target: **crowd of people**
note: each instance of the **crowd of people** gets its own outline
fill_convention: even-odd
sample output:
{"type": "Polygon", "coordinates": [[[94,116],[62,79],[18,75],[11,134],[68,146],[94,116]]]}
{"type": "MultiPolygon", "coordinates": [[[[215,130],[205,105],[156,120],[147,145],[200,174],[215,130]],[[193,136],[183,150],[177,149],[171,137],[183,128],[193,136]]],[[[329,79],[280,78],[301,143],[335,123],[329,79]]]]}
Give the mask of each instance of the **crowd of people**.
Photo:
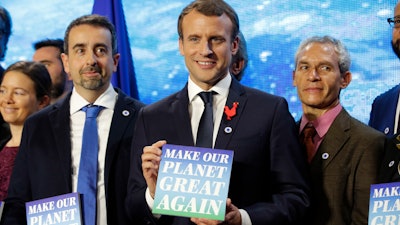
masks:
{"type": "MultiPolygon", "coordinates": [[[[205,225],[225,224],[234,225],[296,224],[301,225],[341,225],[368,224],[370,193],[371,184],[400,181],[400,84],[374,99],[369,124],[365,124],[350,115],[340,102],[340,94],[352,81],[350,53],[341,41],[329,35],[308,37],[301,42],[294,57],[293,85],[301,102],[303,114],[297,122],[290,113],[286,99],[240,84],[248,63],[246,39],[240,29],[238,15],[230,5],[222,0],[194,0],[183,8],[177,20],[177,30],[179,38],[179,49],[188,70],[188,81],[182,89],[156,102],[147,105],[127,95],[120,89],[111,85],[111,76],[116,71],[120,57],[114,25],[104,16],[94,14],[81,16],[73,20],[66,29],[64,39],[44,39],[33,44],[35,52],[31,61],[17,61],[0,73],[0,111],[1,115],[0,146],[0,201],[5,202],[0,225],[28,224],[24,203],[73,192],[81,193],[83,225],[127,224],[188,225],[192,224],[205,225]],[[152,213],[163,147],[166,143],[180,145],[232,150],[234,155],[223,220],[152,213]],[[228,117],[224,109],[234,105],[236,112],[228,117]]],[[[6,47],[11,31],[11,18],[6,9],[0,7],[0,60],[4,58],[6,47]]],[[[387,20],[393,28],[392,41],[393,50],[400,59],[400,2],[395,6],[394,17],[387,20]]]]}

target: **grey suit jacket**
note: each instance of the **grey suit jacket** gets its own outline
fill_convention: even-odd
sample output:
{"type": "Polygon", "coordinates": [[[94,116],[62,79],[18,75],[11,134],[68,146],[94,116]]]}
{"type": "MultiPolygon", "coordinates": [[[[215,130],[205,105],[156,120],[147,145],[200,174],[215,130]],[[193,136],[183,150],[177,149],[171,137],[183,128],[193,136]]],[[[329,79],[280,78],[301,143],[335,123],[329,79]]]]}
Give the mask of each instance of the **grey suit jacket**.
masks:
{"type": "Polygon", "coordinates": [[[308,224],[329,225],[368,224],[369,199],[370,189],[370,185],[377,182],[377,176],[383,152],[385,141],[385,136],[381,133],[350,116],[344,108],[336,118],[325,136],[317,152],[310,165],[312,185],[312,210],[310,216],[311,222],[308,224]]]}

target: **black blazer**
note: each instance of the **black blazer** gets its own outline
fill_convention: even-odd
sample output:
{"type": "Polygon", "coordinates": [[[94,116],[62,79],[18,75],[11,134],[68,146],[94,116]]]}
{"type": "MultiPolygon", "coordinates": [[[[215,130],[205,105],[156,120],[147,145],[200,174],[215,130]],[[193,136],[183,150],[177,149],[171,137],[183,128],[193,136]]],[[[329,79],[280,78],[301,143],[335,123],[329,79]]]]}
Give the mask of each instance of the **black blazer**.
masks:
{"type": "MultiPolygon", "coordinates": [[[[70,107],[71,92],[66,98],[30,116],[25,122],[20,148],[16,160],[10,183],[8,195],[3,213],[1,224],[26,224],[25,202],[72,192],[71,169],[70,107]]],[[[129,224],[124,208],[129,167],[130,163],[129,159],[131,142],[135,124],[139,110],[144,104],[129,97],[117,88],[118,96],[113,115],[107,147],[104,173],[108,224],[129,224]],[[129,110],[129,115],[125,112],[129,110]]]]}
{"type": "Polygon", "coordinates": [[[3,120],[3,118],[0,113],[0,152],[3,148],[11,138],[11,134],[9,126],[9,124],[3,120]]]}
{"type": "Polygon", "coordinates": [[[389,138],[388,137],[385,147],[384,157],[381,165],[378,180],[379,183],[400,182],[400,134],[396,134],[389,138]]]}
{"type": "MultiPolygon", "coordinates": [[[[11,134],[8,123],[5,122],[0,112],[0,152],[2,149],[11,138],[11,134]]],[[[2,78],[4,74],[4,70],[0,65],[0,83],[2,82],[2,78]]]]}
{"type": "MultiPolygon", "coordinates": [[[[253,225],[277,224],[281,225],[296,221],[303,215],[309,204],[308,191],[308,184],[305,177],[306,162],[298,142],[298,136],[294,120],[288,110],[288,105],[284,98],[271,95],[261,91],[243,86],[233,78],[226,105],[232,107],[233,102],[239,102],[236,115],[229,121],[223,114],[215,144],[215,149],[223,149],[234,150],[234,154],[228,198],[232,198],[232,203],[238,207],[247,210],[253,225]]],[[[139,113],[136,129],[132,146],[132,167],[128,185],[127,209],[134,220],[134,224],[192,224],[188,218],[163,216],[158,220],[153,217],[145,200],[146,185],[141,168],[141,156],[144,146],[150,145],[159,140],[165,139],[170,144],[194,146],[188,108],[189,102],[187,84],[182,90],[158,102],[143,108],[139,113]]]]}

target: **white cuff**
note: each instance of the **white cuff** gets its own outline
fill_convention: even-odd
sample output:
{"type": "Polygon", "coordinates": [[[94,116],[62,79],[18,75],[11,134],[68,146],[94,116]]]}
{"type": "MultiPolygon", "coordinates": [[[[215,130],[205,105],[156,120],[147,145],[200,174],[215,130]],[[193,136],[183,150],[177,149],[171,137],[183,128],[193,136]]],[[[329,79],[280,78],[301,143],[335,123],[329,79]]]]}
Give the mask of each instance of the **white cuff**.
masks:
{"type": "Polygon", "coordinates": [[[252,223],[250,218],[247,212],[248,211],[246,211],[243,209],[239,209],[240,215],[241,213],[242,225],[252,225],[252,223]]]}

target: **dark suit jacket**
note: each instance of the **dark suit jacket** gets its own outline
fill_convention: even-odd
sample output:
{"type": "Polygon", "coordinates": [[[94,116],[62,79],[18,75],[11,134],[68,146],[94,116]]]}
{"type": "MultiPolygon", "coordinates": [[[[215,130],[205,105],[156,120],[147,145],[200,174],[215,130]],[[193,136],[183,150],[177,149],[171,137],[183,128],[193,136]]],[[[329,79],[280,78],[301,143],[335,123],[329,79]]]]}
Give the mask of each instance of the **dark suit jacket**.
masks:
{"type": "MultiPolygon", "coordinates": [[[[70,93],[68,97],[34,114],[26,120],[24,127],[20,148],[16,159],[2,218],[2,224],[26,224],[25,211],[25,202],[72,192],[71,169],[70,108],[70,93]]],[[[129,224],[124,208],[124,203],[130,162],[129,160],[131,143],[135,124],[139,110],[144,104],[127,96],[117,88],[118,96],[113,115],[107,147],[104,173],[108,224],[129,224]],[[129,116],[125,114],[126,110],[129,111],[129,116]]]]}
{"type": "MultiPolygon", "coordinates": [[[[5,145],[11,138],[11,134],[8,123],[5,122],[1,114],[0,112],[0,152],[5,145]]],[[[0,83],[2,82],[3,72],[4,74],[4,69],[0,66],[0,83]]]]}
{"type": "Polygon", "coordinates": [[[394,129],[396,110],[399,96],[400,88],[400,84],[382,94],[375,98],[373,102],[370,114],[369,125],[370,126],[380,131],[385,133],[387,137],[391,137],[395,133],[394,129]]]}
{"type": "Polygon", "coordinates": [[[396,134],[389,138],[386,144],[385,149],[384,157],[382,161],[381,167],[380,169],[378,183],[400,182],[400,134],[396,134]]]}
{"type": "MultiPolygon", "coordinates": [[[[281,225],[296,221],[303,216],[309,204],[308,193],[308,184],[305,177],[306,161],[300,149],[294,120],[288,110],[287,102],[282,98],[243,86],[233,78],[226,104],[231,107],[233,102],[239,102],[236,115],[229,121],[224,114],[215,143],[215,149],[225,149],[234,150],[234,156],[228,197],[232,199],[232,203],[238,207],[246,210],[250,216],[253,225],[277,224],[281,225]],[[224,132],[226,127],[232,127],[232,133],[224,132]]],[[[165,139],[170,144],[193,146],[194,145],[188,108],[189,102],[187,85],[182,90],[158,102],[144,108],[139,113],[136,129],[132,146],[132,167],[129,179],[127,208],[136,225],[143,224],[191,224],[188,218],[163,216],[158,220],[154,219],[145,200],[146,185],[141,168],[141,156],[144,146],[149,145],[159,140],[165,139]]]]}
{"type": "Polygon", "coordinates": [[[310,211],[311,221],[305,224],[318,225],[341,225],[368,224],[368,220],[370,185],[377,182],[377,175],[382,156],[385,140],[384,134],[375,130],[350,116],[344,108],[336,118],[332,124],[319,147],[315,156],[311,162],[310,167],[312,179],[312,211],[310,211]]]}
{"type": "Polygon", "coordinates": [[[11,134],[10,130],[9,125],[8,123],[4,121],[0,113],[0,152],[3,148],[11,138],[11,134]]]}

